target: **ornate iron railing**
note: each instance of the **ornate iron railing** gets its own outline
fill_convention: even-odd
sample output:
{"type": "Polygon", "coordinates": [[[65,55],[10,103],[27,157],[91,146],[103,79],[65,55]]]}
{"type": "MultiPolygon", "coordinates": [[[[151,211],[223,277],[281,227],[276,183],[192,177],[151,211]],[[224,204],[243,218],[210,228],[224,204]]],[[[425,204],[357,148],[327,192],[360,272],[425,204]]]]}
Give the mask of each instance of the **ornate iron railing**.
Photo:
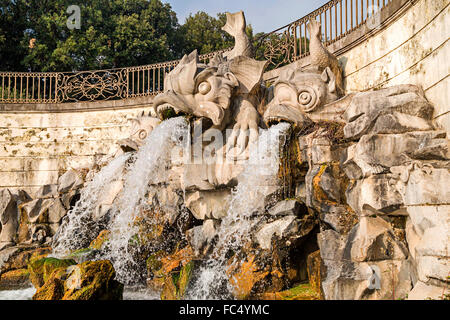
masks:
{"type": "MultiPolygon", "coordinates": [[[[163,90],[165,75],[176,67],[179,60],[148,65],[133,67],[75,72],[0,72],[0,103],[57,103],[122,99],[156,95],[163,90]]],[[[202,55],[198,58],[206,64],[214,55],[228,51],[233,48],[223,50],[202,55]]]]}
{"type": "MultiPolygon", "coordinates": [[[[327,46],[339,40],[368,22],[368,19],[372,18],[394,0],[331,0],[318,9],[303,17],[285,26],[264,35],[259,41],[258,47],[263,48],[263,54],[265,59],[269,61],[270,65],[274,68],[290,63],[309,55],[309,41],[310,37],[307,27],[309,19],[317,19],[322,25],[322,42],[327,46]]],[[[372,20],[373,25],[377,22],[372,20]]]]}
{"type": "MultiPolygon", "coordinates": [[[[57,103],[122,99],[156,95],[163,90],[165,75],[178,65],[179,60],[142,66],[112,69],[75,72],[0,72],[0,103],[57,103]]],[[[365,24],[371,16],[385,8],[388,4],[397,0],[332,0],[321,7],[309,14],[291,23],[272,32],[265,34],[259,39],[256,50],[258,57],[267,59],[272,69],[290,63],[309,55],[309,34],[306,27],[309,19],[316,19],[322,23],[322,40],[326,45],[330,45],[365,24]]],[[[199,56],[202,62],[206,62],[217,54],[231,50],[231,48],[199,56]]]]}

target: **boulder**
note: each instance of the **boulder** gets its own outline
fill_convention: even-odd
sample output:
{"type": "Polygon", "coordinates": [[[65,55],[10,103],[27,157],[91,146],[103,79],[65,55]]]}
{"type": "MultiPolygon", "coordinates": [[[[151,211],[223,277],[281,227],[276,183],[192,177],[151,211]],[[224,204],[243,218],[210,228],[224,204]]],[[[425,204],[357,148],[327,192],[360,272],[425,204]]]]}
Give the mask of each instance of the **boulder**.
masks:
{"type": "Polygon", "coordinates": [[[20,269],[26,269],[29,262],[33,259],[43,258],[48,255],[51,251],[51,247],[36,247],[32,246],[28,247],[22,246],[16,246],[0,251],[0,274],[11,270],[20,269]]]}
{"type": "Polygon", "coordinates": [[[58,268],[54,270],[42,286],[38,289],[33,297],[33,300],[119,300],[123,299],[123,285],[115,280],[115,271],[113,266],[109,260],[102,260],[100,261],[89,261],[76,265],[72,265],[67,268],[58,268]]]}
{"type": "Polygon", "coordinates": [[[196,254],[197,256],[202,252],[205,247],[215,236],[217,232],[214,220],[210,219],[205,220],[201,226],[197,226],[191,229],[186,232],[186,237],[190,245],[196,254]]]}
{"type": "Polygon", "coordinates": [[[450,180],[450,172],[448,168],[436,168],[426,165],[414,165],[413,169],[410,171],[408,180],[405,189],[404,201],[406,206],[425,205],[438,205],[440,204],[445,205],[450,204],[450,188],[448,188],[448,183],[450,180]]]}
{"type": "Polygon", "coordinates": [[[9,189],[2,189],[0,192],[0,250],[15,244],[17,240],[17,233],[19,225],[19,211],[18,211],[16,198],[9,189]]]}
{"type": "Polygon", "coordinates": [[[27,269],[17,269],[5,272],[0,275],[0,290],[13,290],[24,289],[29,287],[29,273],[27,269]]]}
{"type": "Polygon", "coordinates": [[[396,175],[388,174],[380,174],[371,176],[362,180],[358,180],[348,187],[346,191],[346,199],[351,208],[360,215],[368,215],[377,214],[382,215],[386,214],[393,215],[407,215],[406,211],[403,208],[404,201],[402,195],[397,188],[398,179],[396,175]]]}
{"type": "Polygon", "coordinates": [[[285,200],[278,202],[272,207],[267,211],[269,215],[278,217],[291,215],[294,216],[300,217],[308,213],[305,205],[296,200],[285,200]]]}
{"type": "Polygon", "coordinates": [[[360,262],[387,260],[400,260],[408,258],[408,251],[404,244],[398,241],[395,238],[393,231],[389,223],[378,217],[373,218],[369,217],[361,217],[360,221],[349,234],[344,253],[344,258],[346,258],[349,253],[351,261],[360,262]]]}
{"type": "Polygon", "coordinates": [[[45,258],[44,258],[38,259],[32,259],[28,264],[28,269],[30,276],[30,280],[34,287],[38,289],[43,286],[52,275],[55,270],[60,269],[66,270],[69,266],[77,264],[74,260],[70,259],[45,258]]]}
{"type": "Polygon", "coordinates": [[[426,284],[418,280],[414,287],[408,295],[407,300],[425,300],[429,299],[438,300],[442,300],[446,299],[446,294],[448,297],[449,290],[445,288],[426,284]]]}
{"type": "Polygon", "coordinates": [[[84,181],[82,176],[81,173],[74,169],[68,169],[64,174],[59,177],[57,182],[58,186],[58,192],[61,193],[65,193],[71,190],[77,189],[83,185],[84,181]]]}
{"type": "Polygon", "coordinates": [[[322,276],[325,272],[323,262],[319,250],[318,250],[308,255],[307,260],[307,268],[309,283],[312,286],[310,287],[320,295],[318,296],[323,296],[322,287],[322,276]]]}
{"type": "Polygon", "coordinates": [[[364,92],[356,94],[342,116],[347,123],[344,129],[344,137],[350,139],[358,139],[363,135],[372,132],[374,126],[377,130],[384,129],[383,133],[392,133],[408,131],[414,131],[417,127],[422,128],[424,127],[422,119],[430,120],[433,113],[433,107],[426,99],[423,92],[419,87],[412,85],[399,85],[379,90],[364,92]],[[381,117],[395,113],[400,113],[410,116],[403,118],[398,118],[397,122],[395,118],[391,118],[381,117]],[[393,126],[388,130],[386,121],[393,120],[393,126]]]}
{"type": "Polygon", "coordinates": [[[40,199],[53,198],[58,197],[58,186],[54,184],[48,184],[40,187],[35,193],[34,199],[40,199]]]}
{"type": "Polygon", "coordinates": [[[273,222],[267,223],[260,227],[258,231],[255,233],[255,237],[256,241],[261,248],[264,249],[270,250],[272,246],[272,238],[274,235],[280,238],[288,236],[294,234],[298,231],[298,225],[296,222],[296,216],[290,215],[280,218],[273,222]]]}
{"type": "Polygon", "coordinates": [[[436,140],[442,140],[441,138],[446,133],[438,131],[425,131],[423,132],[412,132],[401,134],[370,134],[362,136],[358,143],[350,146],[347,150],[342,166],[349,179],[360,179],[372,175],[386,173],[390,167],[402,165],[410,161],[413,156],[421,150],[422,146],[431,144],[436,140]]]}
{"type": "Polygon", "coordinates": [[[216,191],[196,191],[192,193],[188,193],[186,196],[185,205],[192,213],[196,219],[203,220],[210,218],[220,219],[226,215],[229,208],[230,194],[231,194],[229,190],[220,190],[216,191]]]}

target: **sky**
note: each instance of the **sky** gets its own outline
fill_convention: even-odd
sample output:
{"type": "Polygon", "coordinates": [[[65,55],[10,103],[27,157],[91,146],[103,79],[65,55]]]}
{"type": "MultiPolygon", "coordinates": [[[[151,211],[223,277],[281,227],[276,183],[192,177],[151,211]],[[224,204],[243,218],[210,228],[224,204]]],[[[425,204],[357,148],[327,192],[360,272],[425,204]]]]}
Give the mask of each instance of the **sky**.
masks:
{"type": "Polygon", "coordinates": [[[318,8],[330,0],[163,0],[163,2],[169,3],[177,14],[180,25],[184,23],[186,17],[191,13],[195,13],[199,11],[204,11],[210,15],[215,17],[218,12],[236,12],[242,9],[245,14],[247,24],[251,24],[255,33],[262,32],[269,32],[284,26],[308,14],[318,8]]]}

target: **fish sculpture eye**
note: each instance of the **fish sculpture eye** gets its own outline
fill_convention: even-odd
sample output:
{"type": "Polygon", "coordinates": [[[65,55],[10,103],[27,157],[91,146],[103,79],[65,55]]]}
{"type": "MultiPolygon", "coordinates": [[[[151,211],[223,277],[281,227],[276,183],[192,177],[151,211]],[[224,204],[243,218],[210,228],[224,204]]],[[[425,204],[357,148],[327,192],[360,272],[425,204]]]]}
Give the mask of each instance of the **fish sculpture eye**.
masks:
{"type": "Polygon", "coordinates": [[[200,83],[198,87],[198,91],[200,94],[205,95],[211,91],[211,86],[209,82],[203,81],[205,82],[200,83]]]}

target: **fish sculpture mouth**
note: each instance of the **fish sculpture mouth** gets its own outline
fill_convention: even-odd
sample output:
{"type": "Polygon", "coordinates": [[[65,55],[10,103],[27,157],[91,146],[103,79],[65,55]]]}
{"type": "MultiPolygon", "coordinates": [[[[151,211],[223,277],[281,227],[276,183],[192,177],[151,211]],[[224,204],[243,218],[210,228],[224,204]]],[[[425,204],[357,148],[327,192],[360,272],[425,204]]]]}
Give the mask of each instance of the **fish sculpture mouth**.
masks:
{"type": "Polygon", "coordinates": [[[287,104],[283,103],[284,104],[271,104],[267,109],[264,114],[263,119],[266,125],[269,127],[277,124],[283,122],[289,123],[299,127],[309,124],[312,121],[302,112],[296,108],[287,104]]]}
{"type": "Polygon", "coordinates": [[[165,120],[175,117],[182,116],[186,116],[189,114],[169,104],[163,104],[159,106],[158,106],[156,110],[156,112],[159,118],[164,121],[165,120]]]}

